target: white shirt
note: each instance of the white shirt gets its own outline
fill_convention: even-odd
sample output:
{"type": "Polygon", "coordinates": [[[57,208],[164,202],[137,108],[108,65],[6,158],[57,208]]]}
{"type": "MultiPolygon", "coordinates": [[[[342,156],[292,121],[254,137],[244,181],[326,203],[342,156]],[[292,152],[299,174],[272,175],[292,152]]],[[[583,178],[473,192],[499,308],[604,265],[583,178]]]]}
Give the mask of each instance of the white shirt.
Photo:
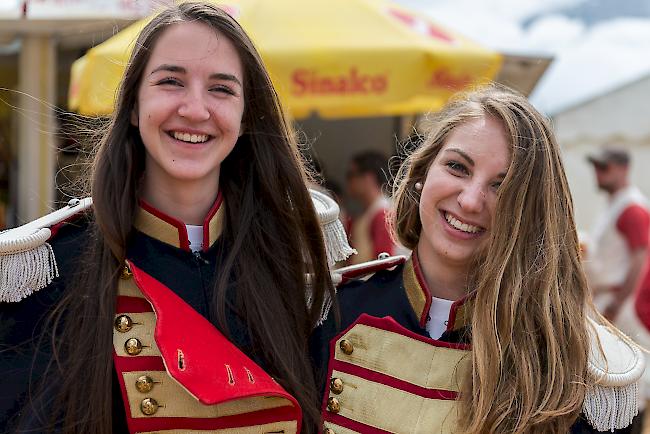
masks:
{"type": "Polygon", "coordinates": [[[426,325],[426,329],[432,339],[439,339],[446,329],[450,312],[454,301],[433,297],[432,298],[429,314],[429,318],[426,325]]]}
{"type": "Polygon", "coordinates": [[[186,224],[186,228],[191,251],[194,252],[201,251],[203,246],[203,226],[199,225],[190,225],[186,224]]]}

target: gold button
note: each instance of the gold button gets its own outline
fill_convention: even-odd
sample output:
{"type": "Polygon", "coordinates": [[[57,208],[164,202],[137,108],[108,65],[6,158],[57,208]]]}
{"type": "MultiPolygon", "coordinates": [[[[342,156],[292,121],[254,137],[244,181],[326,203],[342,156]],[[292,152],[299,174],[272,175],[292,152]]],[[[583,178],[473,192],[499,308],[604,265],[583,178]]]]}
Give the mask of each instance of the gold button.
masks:
{"type": "Polygon", "coordinates": [[[128,264],[128,263],[125,262],[125,264],[122,269],[121,272],[121,276],[120,274],[121,279],[127,280],[128,279],[132,277],[132,273],[128,264]]]}
{"type": "Polygon", "coordinates": [[[339,413],[340,411],[340,404],[338,400],[336,398],[330,397],[327,402],[327,410],[330,412],[335,413],[339,413]]]}
{"type": "Polygon", "coordinates": [[[344,385],[343,381],[339,378],[332,378],[330,382],[330,388],[331,392],[338,395],[338,394],[342,393],[344,386],[344,385]]]}
{"type": "Polygon", "coordinates": [[[137,390],[142,393],[148,393],[153,389],[154,383],[153,379],[150,377],[146,375],[141,375],[143,376],[138,377],[135,384],[137,390]]]}
{"type": "Polygon", "coordinates": [[[151,398],[146,398],[144,399],[143,399],[140,405],[141,410],[143,414],[150,416],[156,413],[159,407],[159,405],[155,399],[151,398]]]}
{"type": "Polygon", "coordinates": [[[334,430],[333,430],[330,428],[325,428],[324,430],[324,434],[335,434],[334,430]]]}
{"type": "Polygon", "coordinates": [[[134,324],[131,318],[127,315],[120,315],[115,319],[114,326],[115,328],[118,332],[125,333],[131,330],[134,324]]]}
{"type": "Polygon", "coordinates": [[[125,342],[124,347],[126,352],[130,355],[137,355],[141,353],[143,346],[141,342],[136,338],[130,338],[125,342]]]}
{"type": "Polygon", "coordinates": [[[346,339],[343,339],[340,343],[339,345],[344,354],[349,355],[353,354],[354,348],[352,342],[346,339]]]}

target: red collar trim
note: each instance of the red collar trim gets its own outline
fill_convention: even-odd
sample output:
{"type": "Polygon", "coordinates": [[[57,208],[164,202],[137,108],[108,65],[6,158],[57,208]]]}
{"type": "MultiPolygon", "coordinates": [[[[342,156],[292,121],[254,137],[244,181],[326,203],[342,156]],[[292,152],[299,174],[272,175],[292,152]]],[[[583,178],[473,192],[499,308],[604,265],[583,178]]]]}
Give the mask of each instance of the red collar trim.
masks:
{"type": "MultiPolygon", "coordinates": [[[[190,251],[189,241],[186,227],[184,223],[168,215],[157,209],[141,198],[139,201],[139,208],[136,214],[134,225],[136,229],[151,237],[183,250],[190,251]]],[[[223,226],[225,214],[225,206],[223,206],[223,197],[220,191],[212,207],[208,212],[203,223],[203,251],[209,249],[219,238],[223,230],[223,226]]]]}
{"type": "Polygon", "coordinates": [[[473,303],[476,293],[473,291],[462,298],[455,301],[452,305],[447,325],[447,331],[451,331],[458,330],[471,325],[472,311],[473,303]]]}

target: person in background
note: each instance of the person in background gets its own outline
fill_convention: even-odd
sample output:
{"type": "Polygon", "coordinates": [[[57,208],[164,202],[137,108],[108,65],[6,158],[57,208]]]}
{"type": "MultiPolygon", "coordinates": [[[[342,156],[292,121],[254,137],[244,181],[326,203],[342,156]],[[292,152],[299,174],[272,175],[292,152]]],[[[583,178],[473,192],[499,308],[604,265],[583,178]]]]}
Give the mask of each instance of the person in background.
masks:
{"type": "Polygon", "coordinates": [[[374,151],[366,151],[353,156],[347,174],[347,195],[361,206],[362,213],[358,216],[350,219],[348,233],[352,247],[356,249],[358,254],[351,257],[349,261],[352,265],[376,259],[380,253],[396,254],[396,246],[392,239],[386,221],[387,211],[390,207],[390,201],[384,194],[383,188],[388,181],[388,159],[381,153],[374,151]]]}
{"type": "MultiPolygon", "coordinates": [[[[650,223],[650,214],[647,200],[636,186],[631,184],[629,179],[630,157],[627,151],[613,147],[606,147],[596,154],[588,156],[588,160],[594,167],[598,188],[608,194],[608,205],[596,222],[588,238],[585,261],[585,268],[596,306],[606,318],[613,322],[625,333],[646,348],[650,348],[650,275],[648,267],[648,255],[650,223]]],[[[646,402],[650,397],[650,372],[646,372],[642,386],[642,394],[646,402]]]]}
{"type": "Polygon", "coordinates": [[[608,204],[606,209],[598,218],[589,236],[585,266],[596,304],[603,314],[612,321],[616,321],[623,305],[631,299],[632,294],[643,281],[647,271],[650,219],[646,199],[637,187],[630,184],[629,178],[630,158],[627,151],[615,148],[604,148],[600,153],[588,156],[588,160],[594,167],[598,188],[608,194],[608,204]]]}

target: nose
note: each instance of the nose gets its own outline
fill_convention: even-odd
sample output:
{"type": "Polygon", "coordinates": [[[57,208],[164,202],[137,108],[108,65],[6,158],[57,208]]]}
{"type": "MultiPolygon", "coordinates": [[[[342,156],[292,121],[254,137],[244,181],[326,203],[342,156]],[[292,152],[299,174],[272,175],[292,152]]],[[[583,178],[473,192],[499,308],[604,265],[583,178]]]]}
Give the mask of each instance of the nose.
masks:
{"type": "Polygon", "coordinates": [[[462,190],[458,196],[458,203],[462,209],[468,213],[479,213],[483,211],[485,204],[486,196],[486,192],[484,188],[476,183],[473,183],[468,185],[462,190]]]}
{"type": "Polygon", "coordinates": [[[188,87],[178,108],[178,113],[180,116],[193,121],[204,121],[210,118],[210,112],[206,103],[203,93],[200,89],[188,87]]]}

